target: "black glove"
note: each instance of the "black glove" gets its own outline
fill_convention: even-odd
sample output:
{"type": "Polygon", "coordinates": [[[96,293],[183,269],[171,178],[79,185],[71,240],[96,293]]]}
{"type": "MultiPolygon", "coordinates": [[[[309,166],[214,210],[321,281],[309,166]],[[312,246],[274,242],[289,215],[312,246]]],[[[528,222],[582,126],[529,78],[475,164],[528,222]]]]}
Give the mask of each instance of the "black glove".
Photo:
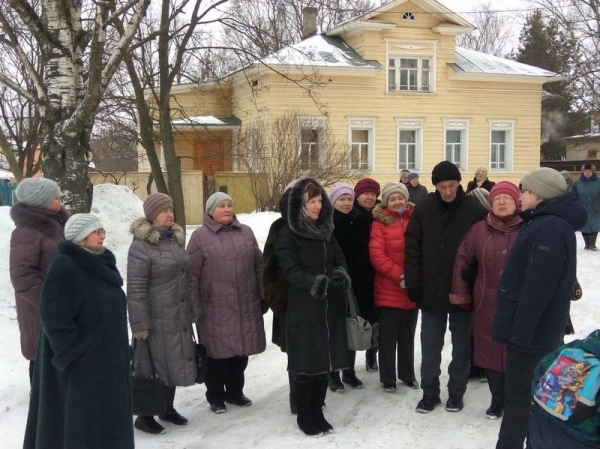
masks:
{"type": "Polygon", "coordinates": [[[475,261],[461,271],[461,276],[462,280],[469,284],[471,286],[473,286],[475,282],[477,276],[478,270],[478,265],[477,261],[475,261]]]}
{"type": "Polygon", "coordinates": [[[342,280],[334,278],[329,281],[327,289],[327,294],[328,298],[332,299],[336,298],[338,299],[343,297],[344,289],[346,282],[342,280]]]}
{"type": "Polygon", "coordinates": [[[419,288],[414,288],[408,289],[408,294],[409,300],[417,304],[421,303],[423,298],[422,288],[418,287],[419,288]]]}
{"type": "Polygon", "coordinates": [[[267,313],[269,309],[269,306],[266,300],[265,301],[264,299],[260,301],[261,305],[261,310],[263,315],[267,313]]]}

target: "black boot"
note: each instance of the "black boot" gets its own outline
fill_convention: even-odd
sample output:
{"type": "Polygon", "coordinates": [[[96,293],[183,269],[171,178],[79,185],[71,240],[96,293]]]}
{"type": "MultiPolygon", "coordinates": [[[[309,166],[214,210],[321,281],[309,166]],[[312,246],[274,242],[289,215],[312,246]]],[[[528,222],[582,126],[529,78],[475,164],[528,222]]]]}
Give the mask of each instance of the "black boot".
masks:
{"type": "Polygon", "coordinates": [[[585,245],[584,250],[588,250],[591,249],[590,244],[590,235],[588,234],[582,234],[584,241],[585,245]]]}
{"type": "Polygon", "coordinates": [[[174,407],[174,399],[175,395],[176,387],[165,387],[166,393],[167,407],[165,413],[159,416],[160,419],[171,423],[175,425],[188,425],[188,420],[177,412],[174,407]]]}
{"type": "Polygon", "coordinates": [[[164,434],[165,430],[160,424],[156,422],[153,416],[138,416],[134,423],[134,427],[137,429],[150,434],[164,434]]]}
{"type": "Polygon", "coordinates": [[[356,351],[348,351],[349,368],[342,371],[342,381],[347,384],[354,388],[359,389],[363,387],[363,384],[361,380],[357,378],[354,368],[355,364],[356,355],[356,351]]]}
{"type": "Polygon", "coordinates": [[[492,396],[492,401],[490,407],[486,411],[486,418],[494,420],[501,418],[503,414],[504,406],[504,396],[502,395],[496,394],[492,396]]]}
{"type": "Polygon", "coordinates": [[[504,408],[504,375],[503,373],[487,370],[486,373],[488,381],[488,386],[492,395],[492,401],[490,406],[486,411],[486,418],[495,420],[502,417],[504,408]]]}
{"type": "Polygon", "coordinates": [[[328,384],[331,391],[334,392],[344,393],[345,392],[345,388],[343,384],[340,379],[340,375],[339,371],[330,372],[328,384]]]}
{"type": "Polygon", "coordinates": [[[596,247],[597,233],[594,233],[589,235],[589,244],[590,248],[588,248],[592,251],[598,251],[598,248],[596,247]]]}
{"type": "Polygon", "coordinates": [[[368,349],[366,352],[366,371],[369,372],[377,372],[378,370],[377,355],[378,348],[376,347],[374,348],[368,349]]]}
{"type": "Polygon", "coordinates": [[[293,375],[289,371],[288,373],[289,385],[290,389],[289,398],[289,402],[291,414],[296,415],[298,414],[297,395],[296,388],[296,384],[293,379],[293,375]]]}
{"type": "Polygon", "coordinates": [[[317,429],[324,434],[328,434],[333,432],[333,427],[325,418],[323,412],[322,405],[324,401],[327,393],[328,379],[318,379],[313,382],[313,388],[312,411],[317,429]]]}
{"type": "MultiPolygon", "coordinates": [[[[317,427],[313,413],[312,407],[314,392],[314,385],[315,381],[311,377],[313,376],[303,376],[298,382],[298,377],[294,380],[296,383],[296,395],[298,411],[297,418],[298,427],[308,436],[316,436],[322,433],[317,427]]],[[[327,386],[327,379],[325,379],[325,389],[327,386]]]]}

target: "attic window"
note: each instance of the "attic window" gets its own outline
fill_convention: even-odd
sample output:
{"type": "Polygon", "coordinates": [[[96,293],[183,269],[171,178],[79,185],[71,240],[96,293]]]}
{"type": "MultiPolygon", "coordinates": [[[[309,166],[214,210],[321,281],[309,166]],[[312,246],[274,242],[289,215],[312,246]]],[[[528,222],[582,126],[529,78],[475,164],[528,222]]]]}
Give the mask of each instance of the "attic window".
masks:
{"type": "Polygon", "coordinates": [[[413,21],[416,20],[415,14],[413,12],[409,11],[405,11],[402,15],[402,20],[409,20],[413,21]]]}
{"type": "Polygon", "coordinates": [[[258,87],[259,82],[257,81],[259,80],[255,80],[253,81],[252,82],[252,87],[258,87]]]}

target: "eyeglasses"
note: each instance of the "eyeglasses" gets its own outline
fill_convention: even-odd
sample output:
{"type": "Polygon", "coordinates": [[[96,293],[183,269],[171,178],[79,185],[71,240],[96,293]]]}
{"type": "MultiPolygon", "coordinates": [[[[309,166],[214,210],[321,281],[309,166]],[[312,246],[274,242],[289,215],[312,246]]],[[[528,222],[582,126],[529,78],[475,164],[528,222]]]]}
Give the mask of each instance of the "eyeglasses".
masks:
{"type": "Polygon", "coordinates": [[[97,234],[101,234],[104,235],[106,234],[106,230],[102,228],[98,229],[94,231],[93,232],[97,234]]]}
{"type": "Polygon", "coordinates": [[[502,202],[506,203],[510,202],[514,202],[513,198],[509,195],[497,195],[493,197],[492,202],[494,203],[498,203],[502,202]]]}

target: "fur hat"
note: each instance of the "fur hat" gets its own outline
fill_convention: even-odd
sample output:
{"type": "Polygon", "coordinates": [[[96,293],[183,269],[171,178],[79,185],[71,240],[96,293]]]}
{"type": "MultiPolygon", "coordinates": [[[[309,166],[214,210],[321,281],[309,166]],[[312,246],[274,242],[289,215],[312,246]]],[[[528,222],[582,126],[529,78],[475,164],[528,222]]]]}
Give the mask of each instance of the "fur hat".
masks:
{"type": "Polygon", "coordinates": [[[380,184],[372,178],[363,178],[356,184],[354,188],[355,196],[357,197],[364,193],[374,193],[378,197],[381,192],[380,184]]]}
{"type": "Polygon", "coordinates": [[[441,182],[446,181],[455,180],[460,182],[462,179],[460,171],[456,165],[451,162],[447,161],[442,161],[435,166],[432,171],[432,184],[435,185],[441,182]]]}
{"type": "Polygon", "coordinates": [[[471,196],[474,198],[482,205],[488,210],[490,210],[489,192],[486,189],[482,188],[475,188],[467,194],[467,196],[471,196]]]}
{"type": "Polygon", "coordinates": [[[408,180],[410,181],[414,179],[418,179],[419,178],[419,174],[415,172],[413,172],[408,175],[408,180]]]}
{"type": "Polygon", "coordinates": [[[160,213],[169,208],[173,208],[173,203],[172,199],[169,195],[162,193],[154,193],[147,197],[143,204],[143,208],[146,219],[151,222],[157,217],[160,213]]]}
{"type": "Polygon", "coordinates": [[[594,172],[596,172],[596,168],[594,164],[592,163],[587,162],[583,164],[581,169],[582,173],[584,170],[591,170],[594,172]]]}
{"type": "Polygon", "coordinates": [[[494,197],[501,194],[505,194],[510,196],[514,201],[516,206],[519,207],[519,200],[520,194],[517,186],[511,182],[506,181],[502,181],[495,184],[492,188],[489,194],[489,204],[491,205],[494,197]]]}
{"type": "Polygon", "coordinates": [[[333,185],[330,189],[329,195],[332,204],[335,204],[336,202],[341,196],[346,194],[351,195],[354,201],[355,193],[351,186],[347,183],[341,182],[333,185]]]}
{"type": "Polygon", "coordinates": [[[558,197],[564,194],[567,189],[566,181],[557,170],[547,167],[542,167],[534,170],[524,176],[521,182],[522,190],[528,190],[545,200],[558,197]]]}
{"type": "Polygon", "coordinates": [[[101,222],[95,215],[78,213],[71,216],[65,225],[64,231],[66,240],[78,244],[95,231],[104,227],[101,222]]]}
{"type": "Polygon", "coordinates": [[[407,188],[403,183],[399,182],[388,182],[384,187],[382,191],[382,202],[386,207],[390,196],[394,193],[400,193],[404,197],[407,202],[409,195],[407,188]]]}
{"type": "Polygon", "coordinates": [[[232,198],[227,194],[223,192],[216,192],[209,197],[206,203],[205,210],[208,215],[212,215],[213,211],[218,205],[220,203],[227,200],[233,202],[232,198]]]}
{"type": "Polygon", "coordinates": [[[44,208],[53,200],[61,195],[61,190],[56,182],[47,178],[25,178],[19,184],[15,192],[18,201],[31,207],[44,208]]]}
{"type": "Polygon", "coordinates": [[[482,167],[477,167],[475,171],[475,174],[480,174],[484,176],[487,180],[488,172],[488,170],[482,167]]]}

